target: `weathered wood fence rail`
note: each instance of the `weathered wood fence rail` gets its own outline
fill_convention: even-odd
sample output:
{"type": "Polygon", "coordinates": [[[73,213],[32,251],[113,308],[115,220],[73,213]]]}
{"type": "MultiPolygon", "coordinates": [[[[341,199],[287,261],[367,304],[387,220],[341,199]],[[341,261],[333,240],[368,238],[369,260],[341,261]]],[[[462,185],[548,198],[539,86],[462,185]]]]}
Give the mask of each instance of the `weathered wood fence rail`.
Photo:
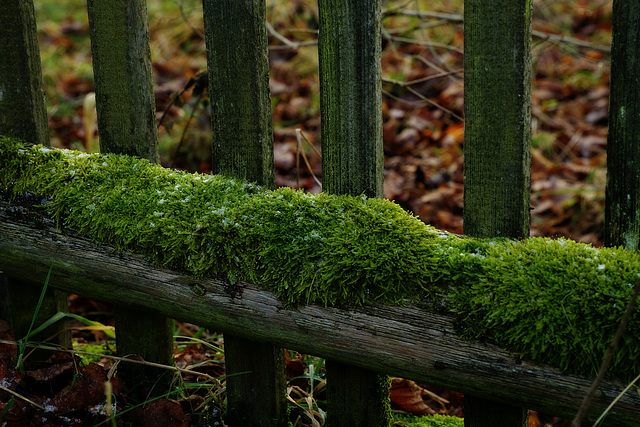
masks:
{"type": "MultiPolygon", "coordinates": [[[[3,258],[2,268],[6,276],[23,278],[35,284],[41,284],[56,254],[51,283],[60,289],[102,301],[120,303],[124,300],[178,319],[251,339],[272,342],[281,346],[401,377],[408,378],[523,407],[532,408],[567,417],[573,417],[592,380],[562,374],[557,370],[523,361],[494,345],[458,338],[451,317],[433,314],[414,306],[402,307],[376,306],[352,310],[329,308],[314,305],[291,310],[284,309],[275,296],[248,283],[237,283],[242,290],[242,295],[235,295],[224,278],[195,280],[172,270],[155,268],[141,256],[114,252],[111,248],[94,244],[90,240],[56,228],[52,220],[48,220],[41,226],[30,225],[16,220],[9,210],[12,204],[2,201],[0,205],[0,254],[3,258]],[[196,296],[191,288],[195,283],[207,289],[203,296],[196,296]],[[27,272],[17,259],[28,259],[29,268],[27,272]]],[[[618,423],[631,425],[638,416],[639,396],[629,392],[615,407],[618,423]]],[[[596,417],[623,389],[619,384],[608,383],[601,388],[592,408],[596,417]]]]}
{"type": "MultiPolygon", "coordinates": [[[[119,253],[42,218],[37,226],[13,215],[20,202],[0,199],[0,265],[3,314],[10,315],[17,333],[26,332],[19,320],[31,315],[42,282],[53,261],[51,287],[115,304],[119,353],[140,355],[151,361],[172,363],[171,317],[225,332],[227,372],[252,372],[228,378],[228,418],[230,425],[287,425],[282,346],[327,358],[330,425],[361,426],[387,425],[390,419],[380,404],[385,373],[462,391],[468,398],[466,425],[524,425],[527,408],[572,418],[591,382],[553,369],[528,363],[491,344],[459,339],[450,317],[432,314],[415,306],[399,307],[375,306],[349,310],[312,305],[286,310],[273,294],[248,283],[235,283],[242,293],[232,292],[224,278],[197,280],[170,269],[157,268],[138,255],[119,253]],[[193,293],[195,284],[205,292],[193,293]]],[[[531,0],[467,0],[465,6],[465,234],[480,237],[525,237],[529,235],[530,91],[531,0]]],[[[381,0],[320,0],[320,63],[324,190],[334,194],[382,196],[382,154],[380,40],[381,0]]],[[[212,112],[214,172],[252,181],[273,188],[273,159],[264,0],[203,0],[212,112]]],[[[88,0],[101,150],[136,155],[157,163],[157,138],[145,0],[88,0]]],[[[640,7],[632,2],[615,0],[609,153],[610,160],[607,193],[608,245],[624,245],[633,250],[638,249],[640,152],[637,145],[640,86],[634,79],[640,45],[636,23],[640,18],[640,7]]],[[[7,0],[0,13],[0,134],[49,145],[33,4],[31,0],[7,0]]],[[[627,392],[607,419],[607,425],[637,425],[640,419],[640,396],[627,392]]],[[[610,381],[601,387],[587,418],[594,420],[625,387],[610,381]]]]}

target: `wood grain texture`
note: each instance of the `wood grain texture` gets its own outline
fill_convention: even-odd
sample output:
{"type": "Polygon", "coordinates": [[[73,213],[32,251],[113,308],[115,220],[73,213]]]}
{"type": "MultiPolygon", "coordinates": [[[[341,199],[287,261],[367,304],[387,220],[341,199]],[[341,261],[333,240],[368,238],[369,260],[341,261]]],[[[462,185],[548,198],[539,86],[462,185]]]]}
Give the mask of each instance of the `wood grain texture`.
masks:
{"type": "Polygon", "coordinates": [[[531,162],[531,0],[506,0],[496,1],[470,0],[464,3],[464,45],[465,53],[464,76],[464,109],[465,125],[464,148],[464,234],[476,237],[529,237],[530,212],[531,162]]]}
{"type": "MultiPolygon", "coordinates": [[[[33,1],[11,0],[3,2],[0,12],[0,99],[0,135],[21,138],[50,147],[48,123],[43,86],[36,20],[33,1]]],[[[16,280],[0,280],[0,298],[4,299],[0,306],[0,316],[9,321],[17,337],[22,338],[27,335],[40,297],[40,288],[34,291],[33,287],[16,280]]],[[[44,295],[36,320],[42,322],[61,309],[66,310],[67,296],[63,293],[50,289],[44,295]]],[[[71,337],[68,320],[46,329],[31,339],[44,339],[55,335],[53,342],[65,346],[71,345],[71,337]]],[[[39,350],[27,358],[27,364],[50,357],[50,352],[39,350]]]]}
{"type": "MultiPolygon", "coordinates": [[[[370,306],[358,309],[323,307],[315,305],[286,310],[273,294],[248,283],[232,284],[222,278],[195,280],[176,271],[153,266],[139,255],[117,252],[105,245],[98,245],[63,228],[59,229],[48,219],[24,221],[21,208],[0,199],[0,269],[7,276],[42,285],[52,261],[54,265],[50,286],[98,300],[157,310],[160,314],[257,341],[269,342],[298,351],[352,364],[359,367],[448,388],[470,395],[566,417],[573,417],[591,381],[563,374],[552,368],[537,366],[514,356],[492,344],[458,338],[452,318],[427,312],[417,307],[370,306]],[[197,284],[207,291],[201,296],[191,288],[197,284]]],[[[640,415],[640,396],[633,390],[622,397],[605,425],[636,425],[640,415]]],[[[593,421],[622,390],[624,385],[607,382],[600,389],[587,418],[593,421]]]]}
{"type": "Polygon", "coordinates": [[[363,193],[370,197],[382,197],[383,187],[382,104],[381,75],[381,0],[322,0],[318,2],[320,28],[318,45],[322,142],[323,190],[328,193],[358,195],[363,193]]]}
{"type": "Polygon", "coordinates": [[[87,5],[95,85],[96,103],[101,152],[124,154],[145,158],[155,163],[159,162],[157,127],[152,67],[149,40],[148,20],[146,2],[141,0],[132,0],[125,2],[117,0],[88,0],[87,5]]]}
{"type": "Polygon", "coordinates": [[[203,2],[205,36],[212,125],[212,168],[214,172],[245,179],[270,188],[275,187],[271,106],[269,82],[268,44],[265,24],[266,20],[266,5],[264,0],[224,0],[203,2]]]}
{"type": "MultiPolygon", "coordinates": [[[[264,0],[226,0],[217,2],[203,2],[205,35],[212,116],[212,172],[248,180],[271,189],[275,188],[272,121],[269,80],[268,44],[266,32],[266,5],[264,0]]],[[[271,426],[288,424],[287,411],[284,350],[262,342],[256,342],[225,332],[224,337],[227,380],[227,409],[226,422],[231,425],[271,426]]]]}
{"type": "MultiPolygon", "coordinates": [[[[123,2],[116,0],[89,0],[87,4],[90,29],[100,143],[100,152],[105,153],[127,154],[144,158],[153,163],[159,163],[159,158],[155,103],[146,2],[141,0],[123,2]]],[[[173,321],[151,312],[142,313],[138,310],[129,310],[125,306],[115,305],[115,322],[118,330],[117,351],[120,356],[137,355],[148,361],[165,364],[173,362],[173,321]]],[[[158,369],[134,367],[125,364],[119,368],[119,373],[132,384],[156,382],[159,376],[158,369]]],[[[160,382],[155,384],[155,393],[162,393],[171,387],[171,376],[164,375],[160,382]]]]}
{"type": "MultiPolygon", "coordinates": [[[[530,233],[530,220],[531,84],[531,0],[467,0],[464,9],[464,113],[465,121],[464,156],[464,234],[476,237],[496,237],[527,238],[530,233]]],[[[527,426],[528,411],[518,407],[497,404],[465,396],[465,425],[469,427],[527,426]]]]}
{"type": "MultiPolygon", "coordinates": [[[[323,191],[331,194],[366,195],[370,197],[383,197],[383,162],[381,64],[381,0],[320,0],[318,4],[319,16],[319,43],[318,47],[320,80],[320,98],[322,137],[322,177],[323,191]]],[[[386,427],[392,423],[389,403],[388,378],[368,369],[360,369],[332,360],[327,360],[326,367],[327,393],[327,426],[332,427],[386,427]]]]}
{"type": "Polygon", "coordinates": [[[621,1],[613,2],[613,22],[609,120],[609,129],[607,145],[607,171],[605,217],[605,246],[623,246],[630,250],[640,250],[640,151],[639,147],[640,125],[640,86],[637,73],[640,62],[640,3],[621,1]]]}
{"type": "Polygon", "coordinates": [[[49,134],[44,92],[42,79],[41,64],[33,1],[15,0],[3,1],[0,11],[0,73],[2,79],[2,85],[0,89],[0,134],[20,138],[48,146],[49,142],[49,134]]]}

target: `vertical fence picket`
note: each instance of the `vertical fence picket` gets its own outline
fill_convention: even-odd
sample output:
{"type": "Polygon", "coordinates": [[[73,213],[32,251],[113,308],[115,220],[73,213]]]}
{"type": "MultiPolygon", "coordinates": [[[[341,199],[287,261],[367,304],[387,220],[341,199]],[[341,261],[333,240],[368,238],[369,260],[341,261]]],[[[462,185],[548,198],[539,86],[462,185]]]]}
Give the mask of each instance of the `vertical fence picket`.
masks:
{"type": "Polygon", "coordinates": [[[382,197],[383,187],[382,111],[381,102],[381,0],[354,1],[319,0],[319,19],[320,23],[319,48],[321,115],[322,124],[323,188],[325,192],[337,194],[365,194],[370,197],[382,197]]]}
{"type": "MultiPolygon", "coordinates": [[[[605,227],[604,240],[605,246],[621,246],[634,251],[640,250],[640,119],[640,83],[637,76],[637,71],[640,64],[640,3],[626,0],[613,0],[609,114],[609,126],[607,144],[607,172],[605,206],[605,227]]],[[[584,406],[584,401],[574,421],[585,417],[589,408],[584,406]]]]}
{"type": "MultiPolygon", "coordinates": [[[[530,137],[531,90],[531,0],[466,0],[464,14],[464,42],[465,54],[464,77],[465,93],[464,98],[465,128],[464,151],[464,233],[471,236],[524,238],[529,236],[530,216],[530,137]]],[[[482,427],[527,426],[527,410],[468,396],[465,400],[465,426],[482,427]]]]}
{"type": "Polygon", "coordinates": [[[269,68],[266,29],[266,6],[264,0],[228,0],[216,2],[204,0],[205,37],[212,115],[213,172],[246,179],[270,188],[275,187],[272,122],[269,82],[269,68]]]}
{"type": "MultiPolygon", "coordinates": [[[[88,0],[88,7],[100,145],[101,152],[135,155],[157,163],[159,159],[158,153],[156,117],[150,54],[148,22],[145,0],[88,0]]],[[[173,364],[173,321],[164,316],[133,306],[115,306],[115,316],[118,354],[122,356],[135,354],[148,361],[165,364],[173,364]]],[[[125,375],[129,384],[156,381],[162,375],[161,385],[169,385],[171,377],[167,372],[151,368],[133,367],[124,363],[119,366],[119,372],[125,375]]],[[[155,387],[156,392],[166,391],[161,387],[155,387]]]]}
{"type": "MultiPolygon", "coordinates": [[[[249,180],[270,188],[274,187],[274,170],[271,108],[268,73],[268,54],[266,30],[266,6],[264,0],[230,0],[220,1],[204,0],[205,36],[212,114],[213,173],[220,173],[249,180]]],[[[286,387],[284,350],[271,344],[253,341],[229,334],[224,334],[227,383],[227,414],[225,420],[230,426],[258,426],[287,425],[286,387]]]]}
{"type": "MultiPolygon", "coordinates": [[[[0,135],[16,137],[32,142],[49,146],[48,123],[42,81],[41,67],[33,0],[9,0],[4,2],[0,12],[0,74],[3,78],[0,99],[0,135]]],[[[46,278],[42,276],[42,283],[24,283],[14,278],[2,279],[0,271],[0,293],[3,303],[0,307],[2,317],[10,320],[17,337],[22,338],[27,334],[46,278]]],[[[45,295],[42,306],[35,322],[36,327],[57,312],[67,310],[67,297],[65,293],[49,288],[45,295]]],[[[57,334],[56,343],[66,346],[71,346],[71,337],[68,327],[68,322],[59,322],[31,339],[42,340],[57,334]]],[[[46,358],[49,352],[40,352],[35,358],[46,358]]]]}
{"type": "Polygon", "coordinates": [[[88,0],[87,4],[90,29],[92,56],[94,71],[97,113],[101,151],[138,156],[159,163],[156,117],[146,4],[145,0],[136,0],[124,2],[116,0],[88,0]]]}
{"type": "Polygon", "coordinates": [[[605,246],[623,246],[630,250],[638,250],[640,246],[640,89],[637,76],[640,63],[640,28],[637,24],[640,20],[640,3],[621,0],[613,0],[613,24],[610,90],[609,127],[607,150],[607,172],[605,218],[605,246]]]}
{"type": "MultiPolygon", "coordinates": [[[[383,189],[382,111],[381,92],[381,0],[357,1],[319,0],[319,19],[320,23],[319,46],[322,133],[323,179],[323,190],[329,193],[358,195],[365,194],[370,197],[382,197],[383,189]]],[[[389,380],[387,376],[369,370],[357,368],[338,361],[328,360],[326,364],[328,397],[328,426],[387,426],[391,423],[389,408],[389,380]]]]}
{"type": "Polygon", "coordinates": [[[49,145],[49,135],[46,108],[42,83],[42,78],[40,58],[33,1],[15,0],[5,0],[0,11],[0,35],[2,42],[0,46],[0,76],[2,76],[2,96],[0,96],[0,135],[18,137],[30,142],[49,145]]]}
{"type": "Polygon", "coordinates": [[[530,222],[530,155],[531,75],[531,0],[466,0],[464,14],[464,45],[465,49],[464,90],[465,139],[464,144],[464,232],[468,235],[480,237],[528,237],[530,222]]]}

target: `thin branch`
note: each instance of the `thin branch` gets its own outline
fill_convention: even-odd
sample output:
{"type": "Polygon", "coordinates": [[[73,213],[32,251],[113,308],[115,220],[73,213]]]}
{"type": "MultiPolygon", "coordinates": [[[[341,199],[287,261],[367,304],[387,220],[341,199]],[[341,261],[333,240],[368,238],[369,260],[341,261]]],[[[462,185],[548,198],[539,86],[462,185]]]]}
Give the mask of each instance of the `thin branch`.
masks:
{"type": "Polygon", "coordinates": [[[307,46],[317,45],[318,43],[317,39],[309,41],[301,42],[294,42],[285,37],[276,31],[274,27],[267,21],[266,24],[267,31],[275,38],[283,43],[285,45],[273,46],[269,46],[269,50],[281,50],[285,49],[296,50],[300,47],[307,46]]]}
{"type": "Polygon", "coordinates": [[[582,420],[586,414],[593,398],[597,390],[604,379],[609,366],[611,363],[615,352],[622,337],[624,331],[630,319],[640,292],[640,278],[635,285],[634,292],[629,302],[615,334],[614,338],[608,347],[606,354],[596,378],[593,382],[578,411],[572,422],[572,427],[580,427],[582,420]]]}
{"type": "Polygon", "coordinates": [[[582,48],[590,49],[598,51],[609,54],[612,52],[610,46],[603,45],[597,44],[582,40],[572,37],[548,33],[536,30],[532,30],[532,35],[544,41],[548,41],[557,45],[568,44],[576,46],[582,48]]]}
{"type": "Polygon", "coordinates": [[[38,404],[24,396],[16,392],[1,385],[0,386],[0,390],[2,390],[20,399],[25,401],[42,410],[45,411],[45,407],[41,406],[43,405],[38,404]]]}
{"type": "MultiPolygon", "coordinates": [[[[132,359],[128,356],[123,357],[75,350],[72,350],[59,347],[27,343],[26,346],[33,347],[40,349],[63,352],[75,355],[82,355],[100,357],[115,360],[121,362],[133,363],[153,367],[190,374],[207,378],[207,379],[217,381],[218,379],[207,374],[185,368],[181,368],[173,366],[150,362],[140,359],[132,359]]],[[[0,340],[0,344],[17,345],[17,341],[5,340],[0,340]]]]}
{"type": "Polygon", "coordinates": [[[187,16],[184,10],[184,2],[185,1],[181,0],[178,5],[179,7],[180,13],[185,23],[191,30],[194,34],[202,40],[204,40],[205,36],[196,26],[192,24],[190,20],[187,16]]]}
{"type": "Polygon", "coordinates": [[[266,22],[266,27],[269,33],[274,37],[279,40],[287,46],[294,50],[298,48],[299,47],[299,43],[293,42],[287,38],[278,33],[272,25],[267,21],[266,22]]]}
{"type": "Polygon", "coordinates": [[[403,87],[410,86],[432,80],[440,78],[449,76],[455,74],[462,74],[464,69],[456,69],[458,70],[445,71],[432,75],[412,80],[406,82],[387,78],[382,78],[382,83],[389,83],[403,87]]]}
{"type": "Polygon", "coordinates": [[[437,108],[461,121],[464,121],[463,117],[450,110],[434,101],[432,101],[410,87],[406,89],[422,100],[420,101],[409,101],[398,97],[383,89],[382,93],[390,98],[400,102],[403,102],[410,105],[414,105],[427,103],[437,108]]]}
{"type": "Polygon", "coordinates": [[[316,183],[322,188],[322,184],[315,175],[312,169],[305,152],[302,146],[302,141],[306,141],[309,146],[315,151],[317,155],[321,155],[318,151],[308,140],[302,133],[300,129],[297,128],[296,131],[297,142],[296,157],[297,179],[297,186],[299,189],[299,157],[301,153],[307,167],[316,183]]]}
{"type": "Polygon", "coordinates": [[[173,155],[173,159],[177,158],[186,138],[187,133],[191,123],[194,117],[204,93],[205,92],[200,92],[197,96],[196,102],[194,103],[190,113],[189,117],[186,122],[178,144],[175,150],[173,155]]]}
{"type": "MultiPolygon", "coordinates": [[[[544,41],[548,41],[555,44],[570,44],[582,48],[591,49],[607,53],[611,52],[610,46],[592,43],[572,37],[548,33],[537,30],[533,30],[532,35],[544,41]]],[[[463,15],[458,14],[444,13],[428,11],[421,11],[401,9],[383,11],[382,19],[392,16],[407,16],[431,19],[446,20],[455,23],[464,23],[463,15]]]]}
{"type": "MultiPolygon", "coordinates": [[[[452,71],[452,68],[442,57],[435,49],[433,45],[427,45],[427,48],[431,54],[435,57],[445,70],[439,69],[442,71],[452,71]]],[[[424,40],[428,42],[428,36],[424,25],[420,25],[419,27],[422,34],[424,40]]],[[[415,0],[415,6],[417,11],[421,11],[419,1],[415,0]]],[[[418,58],[424,61],[429,65],[431,61],[428,61],[420,55],[418,55],[418,58]]],[[[451,76],[447,77],[455,82],[455,78],[451,76]]],[[[437,22],[446,22],[445,20],[441,20],[437,22]]]]}
{"type": "Polygon", "coordinates": [[[640,375],[638,375],[632,382],[625,387],[607,407],[593,425],[593,427],[596,427],[605,417],[611,409],[624,395],[639,379],[640,381],[640,375]]]}
{"type": "Polygon", "coordinates": [[[410,16],[422,18],[445,20],[452,22],[463,22],[463,16],[458,14],[444,13],[440,12],[426,11],[420,11],[404,9],[394,9],[382,12],[382,19],[392,16],[410,16]]]}
{"type": "Polygon", "coordinates": [[[178,104],[182,102],[181,99],[184,94],[195,85],[197,85],[199,80],[203,78],[208,78],[206,71],[199,71],[195,77],[191,77],[182,89],[178,92],[173,94],[171,101],[165,109],[158,123],[158,127],[159,129],[163,122],[171,107],[178,104]]]}
{"type": "Polygon", "coordinates": [[[298,48],[310,46],[317,46],[319,41],[315,40],[309,40],[311,41],[302,42],[298,42],[294,43],[296,47],[295,48],[288,45],[271,45],[267,48],[271,51],[288,50],[297,50],[298,48]]]}
{"type": "Polygon", "coordinates": [[[429,41],[422,41],[414,39],[404,37],[394,36],[390,34],[387,30],[383,29],[382,34],[384,38],[388,40],[397,42],[417,45],[422,46],[429,46],[437,48],[447,49],[451,51],[455,52],[459,54],[463,54],[463,50],[455,46],[447,44],[429,41]]]}

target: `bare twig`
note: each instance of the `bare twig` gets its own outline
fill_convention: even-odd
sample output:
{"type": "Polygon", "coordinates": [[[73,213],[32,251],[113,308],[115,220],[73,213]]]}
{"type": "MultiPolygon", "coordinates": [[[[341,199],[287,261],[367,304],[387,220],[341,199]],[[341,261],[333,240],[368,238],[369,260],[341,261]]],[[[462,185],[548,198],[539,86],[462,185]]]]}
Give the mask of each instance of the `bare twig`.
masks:
{"type": "Polygon", "coordinates": [[[287,46],[294,50],[298,48],[299,47],[299,43],[293,42],[287,38],[278,33],[272,25],[267,21],[266,23],[266,27],[269,33],[274,37],[279,40],[287,46]]]}
{"type": "Polygon", "coordinates": [[[318,45],[318,40],[316,39],[317,40],[313,40],[302,42],[296,42],[292,45],[296,47],[293,47],[289,45],[271,45],[267,48],[271,51],[286,50],[296,50],[301,47],[314,46],[318,45]]]}
{"type": "Polygon", "coordinates": [[[441,12],[409,10],[410,9],[394,9],[382,12],[382,19],[391,16],[396,16],[400,15],[405,16],[410,16],[422,18],[428,18],[433,19],[446,20],[452,22],[463,22],[463,16],[458,14],[444,13],[441,12]]]}
{"type": "Polygon", "coordinates": [[[404,37],[396,36],[391,35],[387,30],[383,30],[382,34],[384,38],[388,40],[402,43],[418,45],[423,46],[428,46],[445,49],[455,52],[459,54],[463,54],[463,50],[455,46],[447,44],[430,41],[423,41],[404,37]]]}
{"type": "Polygon", "coordinates": [[[158,123],[158,128],[161,126],[170,108],[174,105],[176,105],[183,95],[190,89],[195,85],[198,86],[203,86],[202,80],[208,79],[208,75],[206,71],[200,71],[196,76],[189,79],[189,80],[181,90],[181,91],[174,94],[171,101],[164,111],[158,123]]]}
{"type": "Polygon", "coordinates": [[[613,341],[609,344],[608,349],[597,376],[583,401],[581,406],[572,422],[572,427],[580,427],[581,422],[587,412],[591,402],[597,390],[604,379],[607,370],[613,358],[613,356],[622,337],[624,331],[630,319],[640,292],[640,278],[635,285],[634,292],[629,302],[615,334],[613,341]]]}
{"type": "Polygon", "coordinates": [[[445,71],[436,74],[420,78],[405,82],[387,78],[382,78],[382,83],[389,83],[403,87],[409,86],[440,78],[445,77],[456,74],[462,74],[464,69],[455,69],[457,70],[445,71]]]}
{"type": "Polygon", "coordinates": [[[275,38],[283,43],[285,45],[275,46],[269,46],[269,50],[276,50],[285,49],[296,50],[301,47],[308,46],[317,45],[318,43],[317,39],[309,41],[301,42],[294,42],[285,37],[276,31],[274,27],[267,21],[266,24],[267,31],[275,38]]]}
{"type": "Polygon", "coordinates": [[[557,45],[564,44],[568,44],[583,48],[590,49],[598,51],[609,54],[611,50],[610,46],[603,45],[592,43],[586,41],[571,37],[543,32],[537,30],[533,30],[532,35],[544,41],[548,41],[557,45]]]}
{"type": "Polygon", "coordinates": [[[192,24],[190,20],[187,16],[184,10],[184,0],[180,1],[178,5],[179,7],[180,13],[185,23],[191,30],[194,34],[202,40],[206,39],[205,38],[204,34],[197,28],[192,24]]]}
{"type": "MultiPolygon", "coordinates": [[[[609,46],[597,44],[582,40],[572,37],[548,33],[534,29],[531,34],[536,38],[556,44],[568,44],[583,48],[595,50],[607,53],[611,51],[609,46]]],[[[400,15],[405,16],[433,19],[444,20],[455,23],[464,23],[463,15],[457,14],[426,11],[422,11],[402,9],[395,9],[383,12],[382,17],[383,19],[387,17],[400,15]]]]}
{"type": "Polygon", "coordinates": [[[411,101],[404,99],[398,97],[383,89],[382,93],[386,96],[397,101],[405,103],[411,105],[422,104],[426,103],[432,105],[437,108],[461,121],[464,121],[463,117],[450,110],[434,101],[431,100],[426,97],[413,89],[411,87],[407,87],[407,90],[414,94],[416,96],[422,100],[420,101],[411,101]]]}
{"type": "Polygon", "coordinates": [[[186,138],[187,132],[194,117],[201,100],[204,92],[199,92],[197,96],[196,102],[194,103],[190,113],[189,117],[186,122],[178,144],[174,152],[173,158],[176,159],[183,145],[186,138]]]}
{"type": "Polygon", "coordinates": [[[308,140],[302,133],[300,129],[296,129],[297,144],[296,155],[297,181],[297,186],[299,189],[299,157],[301,153],[307,167],[316,183],[322,188],[322,184],[319,180],[315,175],[311,167],[305,152],[302,146],[302,141],[306,141],[309,146],[314,150],[316,154],[320,156],[320,154],[314,146],[308,140]]]}
{"type": "MultiPolygon", "coordinates": [[[[40,349],[63,352],[78,355],[95,356],[123,362],[139,364],[178,372],[182,373],[186,373],[207,378],[207,379],[217,381],[217,379],[205,373],[183,368],[151,362],[140,359],[133,359],[129,356],[119,357],[121,356],[106,355],[98,353],[94,353],[67,349],[59,347],[28,343],[26,345],[30,347],[35,347],[40,349]]],[[[18,345],[16,341],[6,340],[0,340],[0,344],[18,345]]]]}
{"type": "Polygon", "coordinates": [[[640,375],[638,375],[633,381],[622,390],[618,395],[608,406],[603,412],[593,425],[593,427],[596,427],[604,418],[611,409],[638,380],[640,380],[640,375]]]}
{"type": "MultiPolygon", "coordinates": [[[[433,45],[427,45],[427,48],[431,54],[433,56],[437,59],[444,69],[439,69],[439,71],[452,71],[452,69],[447,62],[435,49],[433,45]]],[[[428,42],[428,36],[424,26],[420,24],[420,29],[424,40],[428,42]]],[[[420,11],[420,6],[419,1],[415,0],[415,6],[417,11],[420,11]]],[[[419,60],[428,61],[420,55],[418,55],[419,60]]],[[[455,81],[455,78],[449,74],[448,78],[455,81]]],[[[428,66],[430,62],[426,62],[428,66]]],[[[442,22],[442,20],[438,22],[442,22]]]]}
{"type": "Polygon", "coordinates": [[[24,396],[16,392],[1,385],[0,386],[0,390],[2,390],[10,394],[11,394],[21,400],[23,400],[44,411],[45,411],[45,409],[42,405],[38,404],[24,396]]]}

